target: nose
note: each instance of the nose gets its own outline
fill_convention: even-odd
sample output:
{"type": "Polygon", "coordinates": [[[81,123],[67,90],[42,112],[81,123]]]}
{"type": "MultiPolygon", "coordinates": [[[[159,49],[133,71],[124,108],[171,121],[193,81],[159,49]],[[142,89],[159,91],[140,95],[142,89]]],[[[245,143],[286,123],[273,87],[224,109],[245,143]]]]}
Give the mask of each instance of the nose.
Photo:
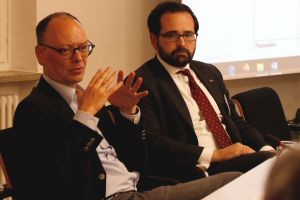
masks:
{"type": "Polygon", "coordinates": [[[180,35],[178,40],[177,43],[178,46],[185,46],[185,41],[183,35],[180,35]]]}
{"type": "Polygon", "coordinates": [[[82,59],[82,57],[80,53],[79,49],[74,49],[74,51],[73,55],[71,59],[74,61],[81,61],[82,59]]]}

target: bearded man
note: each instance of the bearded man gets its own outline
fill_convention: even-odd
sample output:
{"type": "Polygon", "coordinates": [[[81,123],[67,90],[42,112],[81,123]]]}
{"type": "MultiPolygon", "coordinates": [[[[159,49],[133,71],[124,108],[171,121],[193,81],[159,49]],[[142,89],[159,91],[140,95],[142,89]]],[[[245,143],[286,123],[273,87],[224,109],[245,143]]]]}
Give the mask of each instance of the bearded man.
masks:
{"type": "Polygon", "coordinates": [[[262,136],[259,132],[240,117],[236,111],[234,103],[229,99],[229,93],[224,84],[222,75],[214,65],[192,60],[195,51],[199,25],[196,17],[190,8],[184,4],[173,2],[165,2],[158,5],[150,14],[148,18],[148,25],[151,43],[157,53],[155,57],[148,61],[135,71],[136,77],[140,77],[144,80],[140,87],[139,91],[148,91],[148,95],[139,101],[138,105],[143,114],[150,149],[149,154],[149,173],[176,179],[183,182],[192,180],[202,177],[194,170],[198,168],[205,169],[210,175],[228,171],[235,171],[246,172],[271,157],[275,155],[273,148],[266,145],[262,136]]]}

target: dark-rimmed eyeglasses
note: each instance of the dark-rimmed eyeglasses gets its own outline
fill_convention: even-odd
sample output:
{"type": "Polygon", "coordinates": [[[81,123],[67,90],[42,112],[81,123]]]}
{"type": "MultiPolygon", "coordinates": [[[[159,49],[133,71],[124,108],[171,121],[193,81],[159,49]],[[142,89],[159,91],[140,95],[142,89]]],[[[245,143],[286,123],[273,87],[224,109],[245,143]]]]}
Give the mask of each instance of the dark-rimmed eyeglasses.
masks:
{"type": "Polygon", "coordinates": [[[49,46],[45,44],[40,44],[40,46],[45,46],[54,50],[60,53],[60,55],[63,60],[67,60],[71,58],[75,53],[76,50],[78,50],[81,56],[84,57],[88,57],[92,52],[95,45],[93,44],[88,40],[87,41],[91,44],[83,45],[81,46],[76,48],[72,47],[63,48],[57,49],[53,47],[49,46]]]}
{"type": "Polygon", "coordinates": [[[177,33],[165,33],[167,34],[162,35],[164,34],[158,34],[164,37],[166,41],[171,42],[177,42],[181,36],[182,36],[185,41],[195,41],[197,38],[197,34],[195,33],[185,33],[181,35],[177,33]]]}

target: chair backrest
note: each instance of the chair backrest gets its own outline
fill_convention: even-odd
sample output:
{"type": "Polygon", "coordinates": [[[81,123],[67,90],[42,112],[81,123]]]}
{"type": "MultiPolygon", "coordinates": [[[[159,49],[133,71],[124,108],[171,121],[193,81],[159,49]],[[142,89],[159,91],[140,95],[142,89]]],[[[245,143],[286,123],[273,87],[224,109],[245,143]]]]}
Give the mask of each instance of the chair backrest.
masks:
{"type": "Polygon", "coordinates": [[[2,157],[0,152],[0,164],[2,171],[3,171],[6,182],[7,187],[6,185],[6,187],[12,189],[11,184],[7,173],[2,157]]]}
{"type": "Polygon", "coordinates": [[[244,116],[245,120],[257,129],[263,136],[267,134],[271,134],[277,137],[282,140],[291,140],[291,134],[289,130],[283,109],[279,97],[275,91],[271,88],[267,87],[263,87],[236,94],[230,98],[234,99],[238,101],[242,109],[244,116]]]}
{"type": "Polygon", "coordinates": [[[6,181],[6,194],[2,195],[5,196],[7,195],[12,197],[12,187],[10,179],[8,175],[10,170],[9,171],[10,165],[10,160],[12,160],[10,153],[10,148],[11,142],[13,142],[12,138],[13,136],[13,128],[6,128],[8,129],[0,130],[0,164],[4,174],[6,181]]]}
{"type": "Polygon", "coordinates": [[[233,99],[229,99],[234,102],[236,110],[241,117],[245,120],[245,119],[242,108],[240,104],[237,100],[233,99]]]}

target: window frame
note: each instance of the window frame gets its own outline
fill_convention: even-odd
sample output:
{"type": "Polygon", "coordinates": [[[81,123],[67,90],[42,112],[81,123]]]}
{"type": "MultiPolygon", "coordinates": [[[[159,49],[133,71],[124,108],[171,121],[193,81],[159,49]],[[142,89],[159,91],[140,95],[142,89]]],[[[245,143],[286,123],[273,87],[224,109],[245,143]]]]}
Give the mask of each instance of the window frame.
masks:
{"type": "Polygon", "coordinates": [[[7,64],[8,56],[7,51],[8,53],[8,1],[6,0],[0,0],[0,70],[7,68],[7,64]]]}

